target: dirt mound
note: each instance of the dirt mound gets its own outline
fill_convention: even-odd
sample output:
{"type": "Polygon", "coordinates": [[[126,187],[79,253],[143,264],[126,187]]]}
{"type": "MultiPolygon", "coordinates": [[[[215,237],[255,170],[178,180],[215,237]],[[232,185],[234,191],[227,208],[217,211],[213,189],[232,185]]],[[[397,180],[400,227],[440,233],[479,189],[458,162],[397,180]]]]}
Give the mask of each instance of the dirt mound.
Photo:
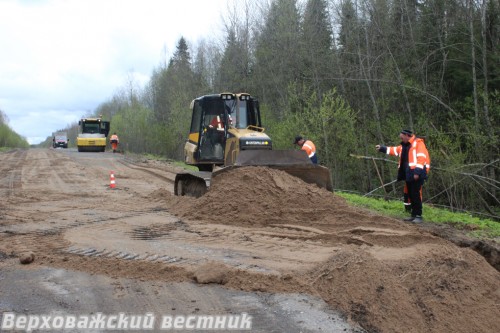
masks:
{"type": "Polygon", "coordinates": [[[499,278],[497,272],[489,266],[476,253],[447,245],[444,241],[441,246],[435,246],[432,251],[424,251],[404,260],[381,260],[355,248],[340,251],[326,262],[308,275],[309,282],[329,304],[342,311],[370,332],[396,332],[403,331],[426,332],[494,332],[500,330],[500,322],[495,314],[497,310],[499,278]]]}
{"type": "MultiPolygon", "coordinates": [[[[352,320],[360,324],[369,332],[397,332],[404,331],[427,332],[491,332],[500,331],[500,323],[497,314],[500,297],[500,274],[479,255],[470,249],[462,248],[413,226],[394,219],[384,217],[351,207],[342,199],[314,185],[310,185],[282,171],[259,167],[249,167],[231,170],[214,179],[210,191],[200,199],[168,196],[169,210],[181,218],[244,227],[300,226],[301,230],[315,230],[317,235],[307,241],[317,241],[334,249],[330,258],[309,271],[298,271],[282,272],[284,276],[289,274],[303,287],[319,295],[335,308],[341,310],[352,320]]],[[[265,291],[285,289],[288,281],[273,277],[274,283],[261,289],[265,291]]],[[[246,289],[245,283],[239,284],[229,278],[228,287],[246,289]]],[[[297,261],[307,262],[307,258],[303,258],[297,253],[297,261]]],[[[220,274],[214,279],[220,281],[220,274]]]]}
{"type": "Polygon", "coordinates": [[[468,235],[461,230],[457,230],[455,226],[446,224],[442,225],[434,224],[427,224],[422,227],[432,234],[448,240],[460,247],[467,247],[472,249],[483,256],[497,271],[500,271],[500,244],[497,242],[489,240],[473,238],[468,235]]]}
{"type": "MultiPolygon", "coordinates": [[[[197,199],[189,198],[169,198],[169,205],[172,211],[179,216],[189,219],[202,220],[213,223],[226,224],[241,226],[252,226],[291,223],[304,224],[304,221],[324,222],[333,215],[342,216],[347,210],[352,211],[343,198],[337,197],[315,185],[305,183],[301,180],[283,171],[262,167],[246,167],[231,170],[213,178],[210,190],[207,194],[197,199]]],[[[362,215],[358,217],[365,220],[367,215],[362,215]]]]}

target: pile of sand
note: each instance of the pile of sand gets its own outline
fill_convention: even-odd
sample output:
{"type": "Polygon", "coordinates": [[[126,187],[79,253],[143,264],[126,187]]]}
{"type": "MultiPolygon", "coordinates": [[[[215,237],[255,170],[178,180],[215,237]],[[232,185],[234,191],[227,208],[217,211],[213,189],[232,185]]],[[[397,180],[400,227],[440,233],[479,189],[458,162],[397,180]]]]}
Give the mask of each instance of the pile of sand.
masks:
{"type": "Polygon", "coordinates": [[[405,260],[393,261],[381,261],[356,248],[347,248],[334,255],[326,262],[309,273],[306,278],[315,288],[325,301],[371,332],[499,332],[498,306],[500,298],[499,288],[500,284],[499,273],[490,266],[477,254],[471,250],[458,248],[443,241],[442,245],[432,253],[417,254],[405,260]]]}
{"type": "MultiPolygon", "coordinates": [[[[213,178],[211,187],[208,193],[199,198],[168,198],[168,204],[171,211],[178,216],[188,219],[205,221],[213,223],[226,224],[242,226],[254,226],[285,223],[291,223],[302,224],[312,222],[323,222],[334,216],[346,216],[353,212],[342,197],[333,196],[327,191],[312,184],[308,184],[297,178],[283,171],[262,167],[245,167],[228,171],[213,178]]],[[[361,214],[360,219],[371,218],[361,214]]]]}

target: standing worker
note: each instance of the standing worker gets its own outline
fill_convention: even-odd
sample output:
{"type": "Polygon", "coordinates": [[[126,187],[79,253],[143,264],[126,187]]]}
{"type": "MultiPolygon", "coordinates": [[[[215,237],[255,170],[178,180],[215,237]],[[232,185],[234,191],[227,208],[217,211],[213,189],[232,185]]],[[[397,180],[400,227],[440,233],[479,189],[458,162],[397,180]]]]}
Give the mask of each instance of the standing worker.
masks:
{"type": "Polygon", "coordinates": [[[119,143],[119,139],[116,133],[116,131],[110,138],[110,142],[112,147],[113,153],[115,153],[117,149],[117,147],[119,143]]]}
{"type": "Polygon", "coordinates": [[[376,149],[380,152],[399,157],[398,175],[397,180],[405,180],[405,190],[407,190],[411,206],[411,217],[403,219],[406,221],[420,224],[423,220],[422,215],[422,187],[427,177],[427,172],[430,167],[430,157],[423,139],[415,136],[411,130],[403,129],[400,134],[401,144],[398,146],[388,147],[381,145],[376,145],[376,149]]]}
{"type": "Polygon", "coordinates": [[[307,154],[313,164],[318,164],[318,160],[316,152],[316,148],[313,142],[304,138],[301,136],[296,136],[294,142],[294,144],[296,144],[300,146],[302,151],[303,149],[307,154]]]}

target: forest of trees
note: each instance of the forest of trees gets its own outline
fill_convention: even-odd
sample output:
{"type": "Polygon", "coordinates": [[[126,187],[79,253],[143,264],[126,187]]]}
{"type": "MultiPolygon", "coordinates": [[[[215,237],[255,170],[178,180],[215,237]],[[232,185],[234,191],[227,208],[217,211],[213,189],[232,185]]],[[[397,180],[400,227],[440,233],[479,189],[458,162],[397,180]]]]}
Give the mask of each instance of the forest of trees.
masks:
{"type": "MultiPolygon", "coordinates": [[[[206,94],[226,91],[247,92],[259,98],[265,128],[277,149],[294,149],[291,143],[296,134],[304,135],[316,143],[321,164],[331,169],[335,189],[367,193],[396,178],[396,161],[376,152],[374,146],[378,144],[397,145],[400,130],[407,127],[425,138],[432,159],[429,183],[424,188],[424,202],[483,213],[490,216],[499,215],[500,164],[499,143],[500,87],[500,2],[496,0],[392,0],[237,0],[223,10],[224,40],[203,40],[194,45],[180,37],[174,54],[154,69],[147,85],[142,88],[131,77],[120,91],[99,106],[94,112],[112,120],[112,128],[129,151],[158,154],[181,161],[190,120],[189,104],[193,98],[206,94]]],[[[392,197],[401,197],[401,184],[394,184],[372,193],[392,197]]]]}

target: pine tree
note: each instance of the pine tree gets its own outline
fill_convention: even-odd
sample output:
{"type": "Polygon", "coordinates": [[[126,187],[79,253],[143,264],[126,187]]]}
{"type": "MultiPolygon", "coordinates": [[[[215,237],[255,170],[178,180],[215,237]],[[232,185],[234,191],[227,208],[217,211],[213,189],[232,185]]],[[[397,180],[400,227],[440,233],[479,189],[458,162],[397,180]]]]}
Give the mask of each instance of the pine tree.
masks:
{"type": "Polygon", "coordinates": [[[300,17],[295,0],[278,0],[273,2],[267,14],[263,28],[257,40],[255,55],[256,60],[255,73],[255,91],[262,99],[266,101],[274,116],[280,119],[284,118],[288,104],[288,97],[287,93],[289,85],[297,82],[302,75],[303,65],[301,64],[300,51],[300,17]]]}
{"type": "Polygon", "coordinates": [[[333,86],[333,82],[331,78],[333,75],[333,33],[330,21],[326,0],[308,0],[305,8],[303,26],[301,48],[304,78],[305,83],[315,91],[318,97],[320,102],[323,94],[333,86]]]}

